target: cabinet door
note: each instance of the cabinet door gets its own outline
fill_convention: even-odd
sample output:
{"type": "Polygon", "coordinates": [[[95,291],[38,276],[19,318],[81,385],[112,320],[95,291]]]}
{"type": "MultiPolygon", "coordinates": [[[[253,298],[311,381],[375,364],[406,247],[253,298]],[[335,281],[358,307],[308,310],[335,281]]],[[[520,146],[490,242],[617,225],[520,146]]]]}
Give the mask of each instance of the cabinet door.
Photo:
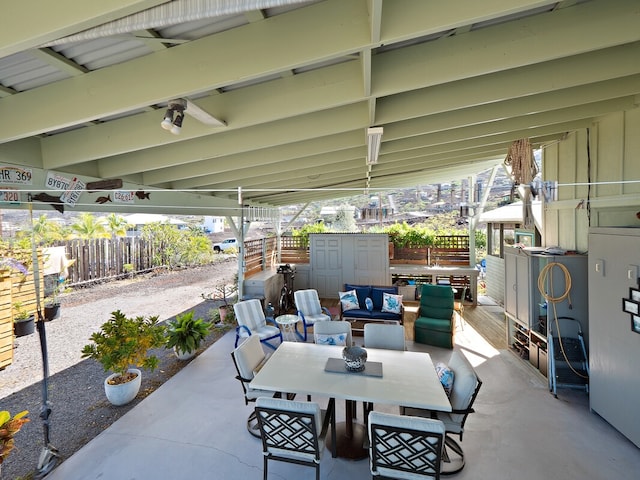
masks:
{"type": "Polygon", "coordinates": [[[507,254],[505,257],[505,282],[504,305],[505,311],[513,317],[517,317],[517,288],[516,281],[517,277],[516,262],[516,255],[507,254]]]}
{"type": "Polygon", "coordinates": [[[343,281],[342,268],[342,240],[339,235],[331,236],[320,236],[311,235],[311,245],[312,275],[310,281],[311,287],[317,290],[320,298],[333,298],[337,296],[337,292],[342,288],[343,281]]]}
{"type": "Polygon", "coordinates": [[[517,316],[520,321],[526,325],[529,325],[530,311],[530,289],[532,286],[530,276],[530,260],[529,256],[519,255],[515,257],[516,259],[516,288],[517,316]]]}

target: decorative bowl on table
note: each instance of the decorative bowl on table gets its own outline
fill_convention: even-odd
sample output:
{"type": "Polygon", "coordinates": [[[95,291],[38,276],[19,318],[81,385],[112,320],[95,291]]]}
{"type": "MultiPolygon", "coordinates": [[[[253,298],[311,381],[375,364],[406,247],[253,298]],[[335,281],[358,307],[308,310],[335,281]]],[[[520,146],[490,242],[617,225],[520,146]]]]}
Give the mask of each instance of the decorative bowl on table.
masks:
{"type": "Polygon", "coordinates": [[[363,371],[365,368],[365,363],[367,359],[367,352],[364,348],[357,346],[348,346],[343,349],[342,354],[345,364],[345,366],[348,371],[357,372],[363,371]]]}

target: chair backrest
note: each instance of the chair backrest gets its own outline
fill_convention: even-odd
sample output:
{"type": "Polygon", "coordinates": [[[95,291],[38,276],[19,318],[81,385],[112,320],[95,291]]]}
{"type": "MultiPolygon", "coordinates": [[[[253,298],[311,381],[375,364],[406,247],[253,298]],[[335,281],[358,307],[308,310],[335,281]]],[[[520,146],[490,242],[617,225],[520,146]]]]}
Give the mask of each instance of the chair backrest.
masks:
{"type": "Polygon", "coordinates": [[[433,419],[371,411],[368,417],[368,422],[370,445],[370,468],[372,474],[388,478],[417,479],[439,479],[442,459],[445,434],[445,428],[443,422],[433,419]]]}
{"type": "Polygon", "coordinates": [[[368,348],[378,348],[396,350],[405,350],[405,335],[404,326],[396,324],[372,323],[368,323],[364,325],[364,346],[368,348]]]}
{"type": "Polygon", "coordinates": [[[266,321],[261,302],[259,299],[251,299],[238,302],[233,305],[238,325],[244,325],[251,331],[255,331],[265,325],[266,321]]]}
{"type": "Polygon", "coordinates": [[[317,322],[314,326],[314,340],[316,344],[342,345],[349,346],[353,344],[351,323],[347,321],[326,321],[322,322],[317,322]]]}
{"type": "Polygon", "coordinates": [[[308,462],[319,463],[322,450],[324,449],[324,443],[319,437],[322,430],[322,414],[319,404],[312,402],[303,402],[267,397],[259,397],[256,402],[255,410],[260,428],[264,455],[293,458],[308,462]]]}
{"type": "Polygon", "coordinates": [[[237,348],[232,351],[232,357],[235,363],[238,373],[242,381],[250,381],[252,380],[257,369],[259,368],[266,358],[260,339],[258,335],[251,335],[244,340],[237,348]]]}
{"type": "Polygon", "coordinates": [[[457,351],[453,351],[448,362],[448,366],[453,372],[453,383],[450,398],[450,402],[453,410],[466,411],[466,413],[455,414],[451,414],[451,420],[459,424],[461,431],[468,415],[472,410],[472,406],[475,399],[482,384],[480,379],[472,366],[463,354],[457,351]]]}
{"type": "Polygon", "coordinates": [[[298,290],[294,292],[294,299],[297,310],[301,311],[306,316],[310,316],[322,314],[322,309],[318,294],[315,289],[306,289],[302,290],[298,290]]]}
{"type": "Polygon", "coordinates": [[[420,303],[420,316],[432,318],[445,319],[452,317],[454,305],[454,295],[451,286],[441,285],[423,284],[422,287],[420,303]]]}

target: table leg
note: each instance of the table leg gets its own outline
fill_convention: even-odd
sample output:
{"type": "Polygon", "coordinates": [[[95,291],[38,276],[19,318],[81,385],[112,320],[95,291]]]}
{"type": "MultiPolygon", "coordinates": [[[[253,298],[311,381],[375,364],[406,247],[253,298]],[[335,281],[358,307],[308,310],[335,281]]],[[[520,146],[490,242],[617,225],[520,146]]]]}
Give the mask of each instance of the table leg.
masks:
{"type": "MultiPolygon", "coordinates": [[[[348,459],[357,460],[368,458],[368,450],[364,447],[367,436],[366,428],[363,424],[353,421],[353,410],[355,407],[355,402],[347,399],[346,404],[345,422],[336,423],[335,439],[337,456],[348,459]]],[[[331,439],[329,439],[327,447],[332,448],[331,439]]]]}

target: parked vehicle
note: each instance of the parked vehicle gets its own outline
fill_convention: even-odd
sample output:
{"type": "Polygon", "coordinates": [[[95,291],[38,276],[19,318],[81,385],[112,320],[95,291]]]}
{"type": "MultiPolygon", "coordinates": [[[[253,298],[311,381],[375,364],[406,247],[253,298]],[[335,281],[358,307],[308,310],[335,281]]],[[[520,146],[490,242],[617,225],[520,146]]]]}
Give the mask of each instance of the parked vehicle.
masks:
{"type": "Polygon", "coordinates": [[[213,248],[216,253],[225,252],[231,249],[238,249],[238,244],[236,238],[227,238],[221,242],[213,245],[213,248]]]}

